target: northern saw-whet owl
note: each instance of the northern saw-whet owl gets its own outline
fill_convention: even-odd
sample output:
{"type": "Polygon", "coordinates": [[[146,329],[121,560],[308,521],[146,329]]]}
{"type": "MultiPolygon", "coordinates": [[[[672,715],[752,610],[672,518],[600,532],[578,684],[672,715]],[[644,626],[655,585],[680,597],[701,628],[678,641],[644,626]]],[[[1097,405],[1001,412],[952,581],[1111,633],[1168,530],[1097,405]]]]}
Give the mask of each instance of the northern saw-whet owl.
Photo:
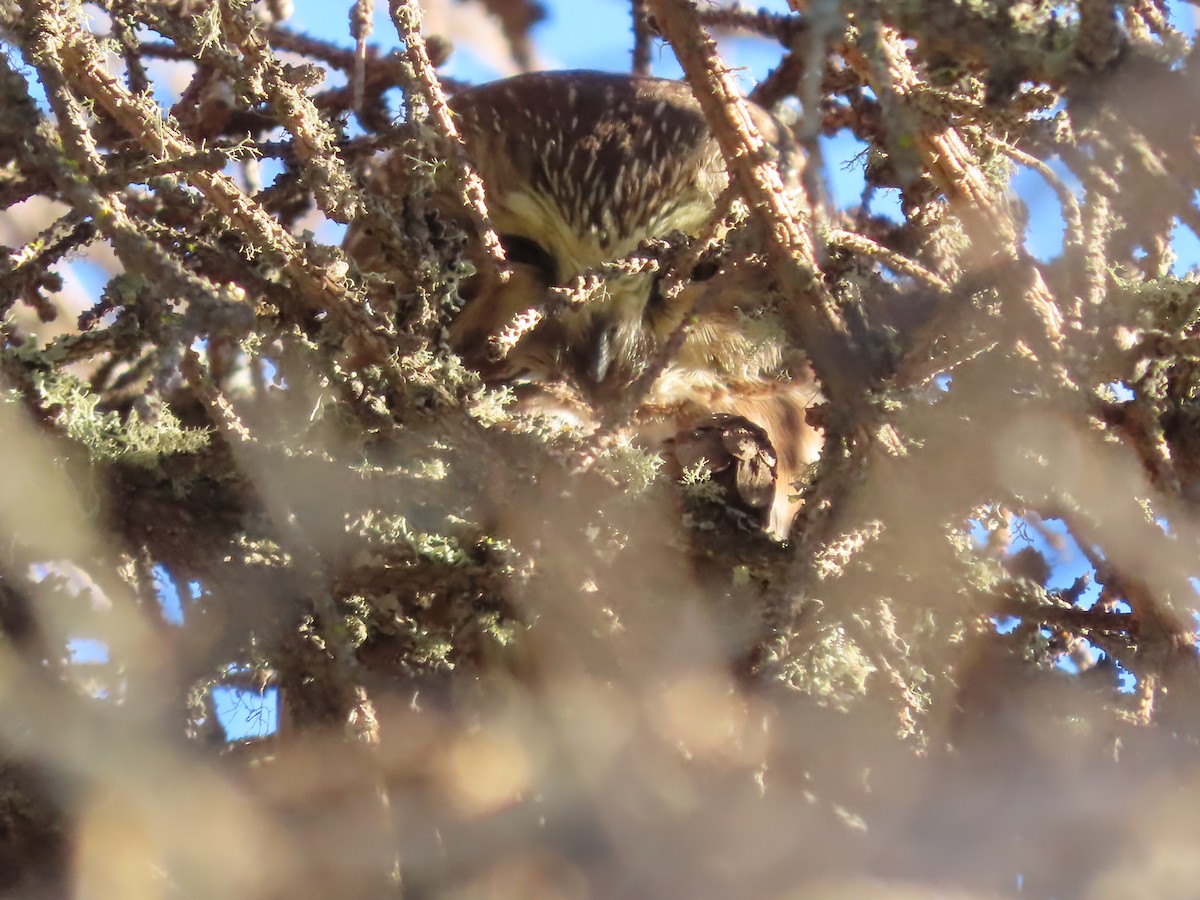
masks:
{"type": "MultiPolygon", "coordinates": [[[[764,261],[749,253],[695,269],[690,283],[670,301],[662,295],[662,272],[609,277],[601,289],[578,308],[561,308],[530,329],[501,360],[496,358],[494,338],[528,309],[546,305],[550,289],[604,263],[627,256],[644,241],[680,233],[695,237],[718,213],[717,202],[729,182],[724,160],[697,101],[685,83],[584,70],[526,74],[460,91],[449,101],[469,157],[484,181],[489,211],[512,270],[506,282],[485,264],[459,288],[465,304],[449,326],[450,345],[491,384],[512,384],[525,408],[550,412],[594,429],[608,409],[623,401],[687,313],[694,316],[686,336],[631,417],[630,428],[650,448],[673,453],[681,467],[702,461],[728,475],[735,498],[774,536],[785,539],[797,508],[795,480],[820,452],[821,435],[806,422],[805,411],[819,395],[801,351],[789,345],[769,314],[773,278],[764,261]]],[[[750,103],[756,126],[773,151],[785,184],[797,184],[802,158],[786,129],[768,112],[750,103]]],[[[363,269],[405,281],[370,228],[356,225],[347,236],[345,247],[363,269]]],[[[396,153],[374,177],[377,185],[401,182],[409,162],[396,153]]],[[[445,218],[466,224],[451,185],[431,203],[445,218]]],[[[484,250],[476,245],[463,254],[481,264],[484,250]]]]}

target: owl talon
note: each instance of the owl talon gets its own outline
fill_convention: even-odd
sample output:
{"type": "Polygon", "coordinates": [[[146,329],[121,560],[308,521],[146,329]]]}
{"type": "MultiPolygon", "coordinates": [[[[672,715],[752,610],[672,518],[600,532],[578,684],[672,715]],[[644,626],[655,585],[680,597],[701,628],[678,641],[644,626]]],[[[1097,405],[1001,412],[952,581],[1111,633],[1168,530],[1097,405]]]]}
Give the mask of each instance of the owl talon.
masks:
{"type": "Polygon", "coordinates": [[[774,447],[763,429],[743,417],[726,414],[714,414],[676,436],[673,443],[676,461],[682,470],[692,469],[702,464],[711,474],[712,480],[723,488],[727,505],[747,513],[762,527],[766,527],[772,504],[776,494],[777,458],[774,447]]]}

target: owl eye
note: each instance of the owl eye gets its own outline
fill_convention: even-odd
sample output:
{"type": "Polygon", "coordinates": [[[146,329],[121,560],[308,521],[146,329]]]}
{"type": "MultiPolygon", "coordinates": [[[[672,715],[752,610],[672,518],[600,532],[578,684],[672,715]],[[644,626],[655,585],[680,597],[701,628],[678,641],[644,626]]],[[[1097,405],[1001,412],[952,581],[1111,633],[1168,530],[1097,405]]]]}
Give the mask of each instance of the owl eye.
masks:
{"type": "Polygon", "coordinates": [[[721,250],[712,250],[701,256],[694,269],[691,278],[692,282],[701,282],[709,280],[716,275],[721,268],[723,261],[721,250]]]}
{"type": "MultiPolygon", "coordinates": [[[[710,280],[718,273],[721,267],[722,259],[719,252],[709,252],[701,257],[694,268],[689,283],[699,283],[710,280]]],[[[665,273],[660,272],[654,276],[647,306],[647,310],[653,312],[659,311],[663,305],[664,297],[662,291],[662,284],[665,273]]]]}
{"type": "Polygon", "coordinates": [[[508,259],[511,263],[531,266],[546,278],[547,282],[552,284],[557,281],[557,264],[553,256],[542,246],[534,240],[523,235],[509,234],[500,234],[499,238],[508,259]]]}

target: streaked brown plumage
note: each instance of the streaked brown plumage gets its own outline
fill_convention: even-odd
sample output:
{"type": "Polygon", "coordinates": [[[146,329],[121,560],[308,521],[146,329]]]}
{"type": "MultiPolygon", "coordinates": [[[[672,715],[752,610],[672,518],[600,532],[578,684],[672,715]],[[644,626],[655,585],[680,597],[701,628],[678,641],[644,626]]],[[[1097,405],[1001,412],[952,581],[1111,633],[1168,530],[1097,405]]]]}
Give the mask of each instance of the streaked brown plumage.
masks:
{"type": "MultiPolygon", "coordinates": [[[[603,291],[578,309],[556,313],[536,326],[498,363],[487,342],[524,311],[543,302],[549,289],[603,263],[627,255],[645,240],[679,231],[694,236],[711,220],[728,179],[720,151],[690,90],[680,82],[592,72],[531,73],[463,91],[451,100],[468,153],[485,183],[490,213],[514,270],[507,283],[482,273],[462,286],[466,304],[451,326],[451,345],[492,382],[519,385],[528,402],[594,427],[604,409],[624,397],[689,309],[699,311],[689,333],[634,415],[634,426],[642,438],[658,448],[678,432],[689,436],[677,445],[681,463],[732,448],[742,502],[761,511],[765,527],[785,538],[796,510],[792,482],[819,451],[820,435],[805,423],[804,411],[818,395],[802,354],[788,345],[766,311],[771,272],[749,260],[730,262],[668,304],[657,291],[657,275],[645,274],[609,279],[603,291]],[[758,435],[759,453],[747,451],[747,435],[758,435]]],[[[785,128],[761,108],[750,106],[758,128],[774,149],[785,181],[795,182],[802,159],[785,128]]],[[[345,245],[363,268],[403,280],[403,274],[389,270],[386,251],[366,229],[355,227],[345,245]]],[[[402,175],[404,159],[386,162],[377,183],[402,175]]],[[[442,196],[433,201],[447,217],[460,217],[457,201],[442,196]]],[[[469,247],[467,256],[479,262],[482,249],[469,247]]]]}

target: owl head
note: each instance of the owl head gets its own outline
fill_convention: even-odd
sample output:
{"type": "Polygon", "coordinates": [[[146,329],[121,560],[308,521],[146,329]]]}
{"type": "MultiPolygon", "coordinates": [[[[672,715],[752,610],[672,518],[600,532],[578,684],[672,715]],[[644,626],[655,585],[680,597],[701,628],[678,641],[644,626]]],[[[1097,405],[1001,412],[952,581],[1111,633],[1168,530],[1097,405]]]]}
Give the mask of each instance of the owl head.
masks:
{"type": "MultiPolygon", "coordinates": [[[[464,305],[450,323],[450,345],[491,384],[512,384],[525,408],[589,428],[601,421],[600,413],[625,399],[687,314],[690,324],[634,416],[637,433],[653,448],[716,414],[723,425],[701,428],[705,458],[711,463],[712,448],[732,442],[727,462],[740,473],[737,491],[750,506],[762,509],[770,532],[785,537],[796,507],[794,475],[816,456],[821,440],[805,423],[805,411],[816,395],[803,357],[765,313],[773,277],[752,252],[728,255],[722,263],[698,268],[682,295],[666,298],[659,274],[613,275],[581,306],[548,303],[552,289],[608,262],[627,256],[645,242],[679,233],[694,237],[712,221],[729,180],[724,159],[697,101],[686,84],[662,79],[582,71],[525,74],[465,90],[452,97],[451,106],[468,155],[485,184],[489,212],[512,269],[506,280],[484,262],[482,246],[468,246],[465,254],[478,272],[459,285],[464,305]],[[532,308],[554,309],[498,359],[493,340],[532,308]],[[748,423],[762,434],[764,447],[746,456],[740,437],[748,423]],[[773,460],[748,480],[741,476],[760,458],[773,460]]],[[[762,108],[747,105],[787,185],[798,186],[802,156],[784,126],[762,108]]],[[[355,225],[345,246],[364,268],[404,279],[365,228],[355,225]]],[[[439,215],[469,228],[457,191],[448,187],[430,198],[439,215]]],[[[384,166],[378,185],[403,176],[410,162],[397,154],[384,166]]]]}
{"type": "MultiPolygon", "coordinates": [[[[514,271],[508,283],[484,274],[462,286],[466,305],[450,329],[454,347],[494,380],[522,380],[533,383],[566,382],[588,402],[605,402],[628,389],[704,287],[694,286],[692,296],[665,303],[656,274],[611,277],[581,308],[564,310],[540,323],[498,364],[490,357],[488,339],[526,309],[543,302],[549,289],[601,264],[628,255],[644,241],[678,232],[693,236],[711,220],[729,179],[722,156],[697,101],[685,84],[669,80],[581,71],[526,74],[460,92],[451,103],[470,157],[485,183],[490,213],[514,271]]],[[[720,329],[721,311],[733,317],[739,298],[715,305],[681,351],[679,363],[700,375],[720,361],[717,344],[730,344],[723,356],[735,368],[777,364],[778,348],[755,347],[739,324],[720,329]]],[[[771,147],[787,180],[797,179],[801,159],[785,128],[767,112],[751,104],[757,126],[771,147]]]]}

